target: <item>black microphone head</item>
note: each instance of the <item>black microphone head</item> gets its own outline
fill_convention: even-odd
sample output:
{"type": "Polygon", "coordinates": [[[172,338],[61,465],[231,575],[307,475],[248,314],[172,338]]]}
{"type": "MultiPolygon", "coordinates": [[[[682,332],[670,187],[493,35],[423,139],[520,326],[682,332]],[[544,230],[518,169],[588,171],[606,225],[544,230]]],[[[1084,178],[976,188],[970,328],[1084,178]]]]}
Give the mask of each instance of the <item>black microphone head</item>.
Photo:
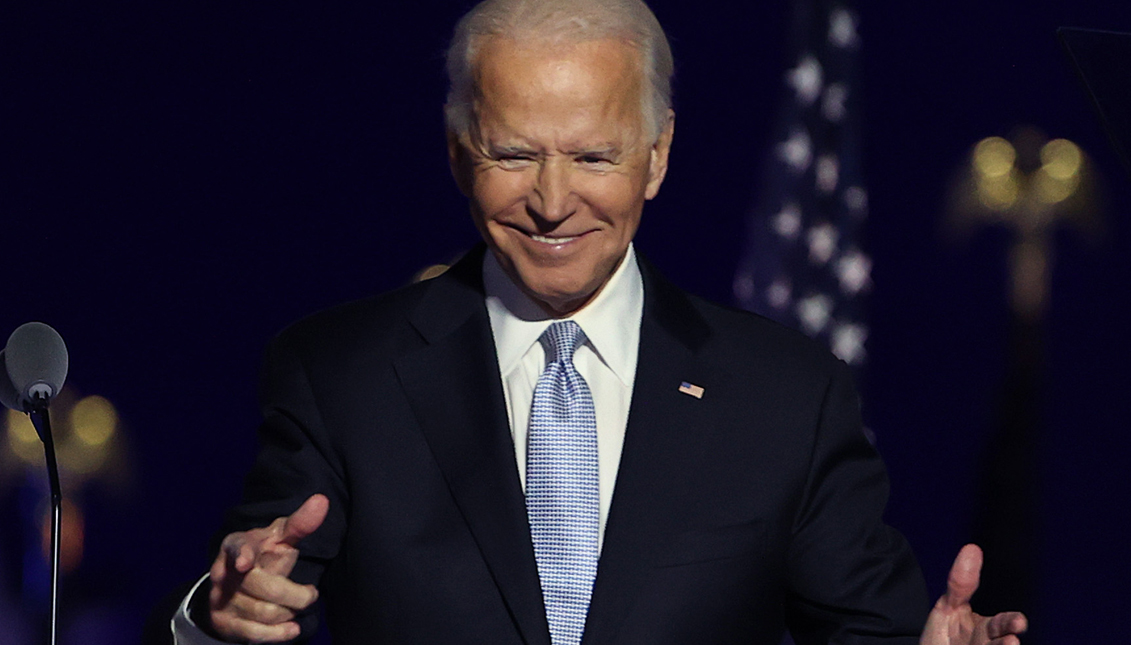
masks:
{"type": "Polygon", "coordinates": [[[17,328],[9,338],[5,350],[5,367],[23,409],[29,409],[33,403],[46,403],[55,397],[62,389],[68,370],[68,353],[63,339],[51,326],[38,322],[29,322],[17,328]]]}

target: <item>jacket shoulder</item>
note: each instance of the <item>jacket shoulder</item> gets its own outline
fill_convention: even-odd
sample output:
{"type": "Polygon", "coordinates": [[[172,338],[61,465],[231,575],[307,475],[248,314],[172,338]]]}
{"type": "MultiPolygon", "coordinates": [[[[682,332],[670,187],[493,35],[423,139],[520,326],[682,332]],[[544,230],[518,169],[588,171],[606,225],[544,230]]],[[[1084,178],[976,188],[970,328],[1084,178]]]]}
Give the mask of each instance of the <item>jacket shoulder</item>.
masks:
{"type": "Polygon", "coordinates": [[[759,314],[723,305],[688,294],[688,301],[712,331],[704,350],[738,369],[756,366],[779,370],[783,374],[800,372],[825,375],[845,369],[845,364],[823,344],[792,328],[759,314]]]}
{"type": "Polygon", "coordinates": [[[444,273],[436,277],[407,285],[381,294],[341,304],[305,317],[285,328],[275,339],[272,346],[287,346],[300,353],[331,357],[358,353],[366,355],[394,353],[422,344],[436,326],[455,325],[483,308],[481,269],[483,250],[476,247],[444,273]]]}
{"type": "Polygon", "coordinates": [[[355,342],[362,338],[371,339],[391,336],[406,326],[410,314],[426,293],[429,285],[425,283],[416,283],[384,293],[337,305],[306,316],[292,323],[277,334],[275,342],[289,345],[295,348],[322,347],[355,342]]]}

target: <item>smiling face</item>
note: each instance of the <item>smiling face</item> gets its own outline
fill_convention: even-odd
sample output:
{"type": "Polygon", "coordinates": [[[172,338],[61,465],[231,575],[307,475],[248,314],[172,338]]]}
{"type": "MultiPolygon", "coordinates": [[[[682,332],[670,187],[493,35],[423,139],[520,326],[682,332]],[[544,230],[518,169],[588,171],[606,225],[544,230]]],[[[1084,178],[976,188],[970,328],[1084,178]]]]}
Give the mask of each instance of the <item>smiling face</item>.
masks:
{"type": "Polygon", "coordinates": [[[642,106],[643,76],[637,49],[619,40],[597,40],[566,44],[518,41],[499,37],[485,39],[477,57],[475,115],[470,133],[449,134],[449,148],[454,176],[468,199],[476,226],[510,278],[549,313],[563,317],[581,308],[599,292],[622,260],[639,225],[644,202],[657,194],[666,170],[673,125],[671,117],[656,141],[648,136],[642,106]]]}

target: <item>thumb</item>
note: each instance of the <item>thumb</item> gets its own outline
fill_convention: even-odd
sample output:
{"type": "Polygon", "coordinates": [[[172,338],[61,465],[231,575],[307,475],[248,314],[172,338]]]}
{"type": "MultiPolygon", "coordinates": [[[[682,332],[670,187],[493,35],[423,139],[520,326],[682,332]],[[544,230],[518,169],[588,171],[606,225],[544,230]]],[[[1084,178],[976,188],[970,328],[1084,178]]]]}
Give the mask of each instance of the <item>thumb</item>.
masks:
{"type": "Polygon", "coordinates": [[[955,608],[968,604],[978,587],[980,579],[980,572],[983,562],[983,552],[977,545],[967,544],[960,551],[953,564],[948,577],[947,591],[943,599],[949,607],[955,608]]]}
{"type": "Polygon", "coordinates": [[[327,516],[329,505],[329,499],[323,494],[314,494],[305,501],[296,511],[286,518],[280,542],[293,547],[302,539],[309,535],[319,528],[327,516]]]}

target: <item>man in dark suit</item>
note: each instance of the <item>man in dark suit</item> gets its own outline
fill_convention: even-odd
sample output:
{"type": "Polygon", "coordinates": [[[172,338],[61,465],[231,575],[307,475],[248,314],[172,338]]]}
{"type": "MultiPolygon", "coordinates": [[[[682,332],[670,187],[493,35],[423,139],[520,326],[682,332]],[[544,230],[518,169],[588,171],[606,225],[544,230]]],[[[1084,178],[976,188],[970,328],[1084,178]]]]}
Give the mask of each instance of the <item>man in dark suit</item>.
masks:
{"type": "MultiPolygon", "coordinates": [[[[932,643],[1016,643],[1025,619],[1014,613],[986,619],[969,610],[981,556],[972,546],[959,555],[948,592],[930,614],[918,568],[903,538],[881,522],[888,486],[881,463],[861,432],[854,393],[845,366],[799,335],[753,315],[706,303],[679,291],[636,255],[631,243],[645,202],[657,194],[665,174],[675,125],[670,103],[671,58],[661,29],[640,0],[500,0],[481,4],[460,22],[449,55],[449,151],[454,174],[485,242],[440,278],[314,316],[288,329],[271,345],[265,370],[263,447],[205,585],[196,595],[198,628],[229,642],[275,642],[310,636],[315,600],[322,594],[334,638],[343,643],[578,643],[624,643],[777,643],[787,626],[799,643],[916,642],[932,643]],[[591,444],[592,502],[583,540],[567,545],[564,560],[590,549],[596,573],[574,575],[582,616],[575,626],[561,616],[561,597],[532,502],[541,467],[539,390],[552,367],[571,373],[591,444]],[[545,339],[562,329],[581,330],[566,359],[545,339]]],[[[179,639],[200,637],[182,614],[179,639]]]]}

